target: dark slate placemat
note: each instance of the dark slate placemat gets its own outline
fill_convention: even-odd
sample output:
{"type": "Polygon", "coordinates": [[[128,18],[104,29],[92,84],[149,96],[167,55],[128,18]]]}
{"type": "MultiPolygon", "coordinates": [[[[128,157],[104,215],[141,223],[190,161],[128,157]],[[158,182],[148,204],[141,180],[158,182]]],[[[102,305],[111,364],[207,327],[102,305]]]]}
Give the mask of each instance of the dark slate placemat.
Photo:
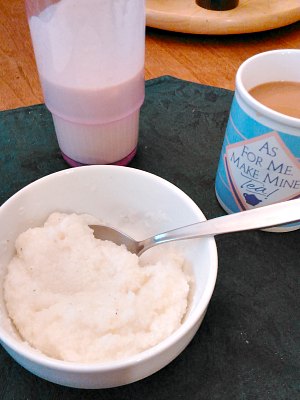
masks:
{"type": "MultiPolygon", "coordinates": [[[[0,400],[82,400],[141,400],[168,399],[211,400],[255,400],[259,399],[286,400],[297,399],[300,393],[299,386],[299,314],[298,305],[299,231],[281,234],[253,231],[217,237],[219,259],[219,271],[216,287],[206,316],[196,336],[180,356],[165,368],[144,380],[122,387],[104,390],[81,390],[62,387],[45,381],[34,376],[15,363],[1,347],[0,351],[0,400]]],[[[228,90],[195,84],[170,77],[162,77],[146,82],[146,100],[142,109],[139,147],[137,155],[129,166],[154,173],[174,183],[188,194],[199,206],[208,219],[224,214],[214,195],[214,183],[218,161],[233,94],[228,90]]],[[[25,185],[45,175],[68,167],[60,155],[50,114],[42,105],[0,112],[0,204],[25,185]]]]}

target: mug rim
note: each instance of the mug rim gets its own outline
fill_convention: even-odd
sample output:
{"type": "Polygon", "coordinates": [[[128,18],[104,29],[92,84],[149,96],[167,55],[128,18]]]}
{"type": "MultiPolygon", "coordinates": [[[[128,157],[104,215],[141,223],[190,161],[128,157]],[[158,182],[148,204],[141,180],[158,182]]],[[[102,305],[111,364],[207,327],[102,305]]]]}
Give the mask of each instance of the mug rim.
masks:
{"type": "Polygon", "coordinates": [[[256,60],[267,57],[271,55],[278,55],[299,54],[299,64],[300,62],[300,49],[281,49],[279,50],[272,50],[256,54],[243,62],[238,69],[236,76],[236,91],[247,105],[265,117],[284,125],[300,129],[300,118],[292,117],[274,110],[264,105],[254,98],[248,91],[245,87],[243,80],[243,74],[245,73],[245,69],[252,63],[256,62],[256,60]]]}

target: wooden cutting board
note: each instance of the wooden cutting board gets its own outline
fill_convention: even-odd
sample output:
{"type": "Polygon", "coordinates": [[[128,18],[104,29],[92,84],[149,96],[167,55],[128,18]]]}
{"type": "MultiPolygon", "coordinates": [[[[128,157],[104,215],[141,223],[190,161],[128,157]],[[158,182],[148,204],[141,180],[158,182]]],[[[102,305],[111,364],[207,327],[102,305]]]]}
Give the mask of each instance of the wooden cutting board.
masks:
{"type": "Polygon", "coordinates": [[[238,5],[235,9],[226,11],[215,11],[207,10],[197,5],[194,0],[146,0],[146,8],[147,26],[177,32],[199,34],[213,34],[220,35],[249,33],[263,31],[281,27],[296,22],[300,20],[300,0],[240,0],[238,5]]]}

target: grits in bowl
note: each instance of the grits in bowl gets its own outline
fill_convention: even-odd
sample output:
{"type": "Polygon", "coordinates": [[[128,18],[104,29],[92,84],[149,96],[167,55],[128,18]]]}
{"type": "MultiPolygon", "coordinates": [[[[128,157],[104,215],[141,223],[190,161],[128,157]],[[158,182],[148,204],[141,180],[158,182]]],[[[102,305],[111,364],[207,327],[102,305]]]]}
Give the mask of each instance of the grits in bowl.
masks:
{"type": "Polygon", "coordinates": [[[119,246],[112,242],[96,239],[88,223],[91,217],[85,215],[52,213],[42,227],[31,228],[20,235],[16,242],[16,253],[8,267],[8,272],[4,282],[4,297],[9,315],[22,338],[36,349],[53,358],[66,361],[88,363],[120,360],[143,351],[157,344],[179,328],[186,312],[191,278],[184,269],[185,265],[184,259],[178,252],[170,251],[156,252],[156,256],[146,262],[128,251],[124,245],[119,246]]]}

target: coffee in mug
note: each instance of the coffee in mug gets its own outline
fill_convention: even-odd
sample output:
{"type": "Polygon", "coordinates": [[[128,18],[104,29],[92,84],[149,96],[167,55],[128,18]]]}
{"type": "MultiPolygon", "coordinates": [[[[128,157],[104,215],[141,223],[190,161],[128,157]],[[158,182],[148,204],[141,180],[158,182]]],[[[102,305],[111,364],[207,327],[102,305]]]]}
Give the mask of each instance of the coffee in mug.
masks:
{"type": "Polygon", "coordinates": [[[291,117],[300,118],[300,82],[280,81],[274,82],[269,82],[261,84],[249,90],[250,95],[258,101],[264,105],[276,111],[291,117]]]}

